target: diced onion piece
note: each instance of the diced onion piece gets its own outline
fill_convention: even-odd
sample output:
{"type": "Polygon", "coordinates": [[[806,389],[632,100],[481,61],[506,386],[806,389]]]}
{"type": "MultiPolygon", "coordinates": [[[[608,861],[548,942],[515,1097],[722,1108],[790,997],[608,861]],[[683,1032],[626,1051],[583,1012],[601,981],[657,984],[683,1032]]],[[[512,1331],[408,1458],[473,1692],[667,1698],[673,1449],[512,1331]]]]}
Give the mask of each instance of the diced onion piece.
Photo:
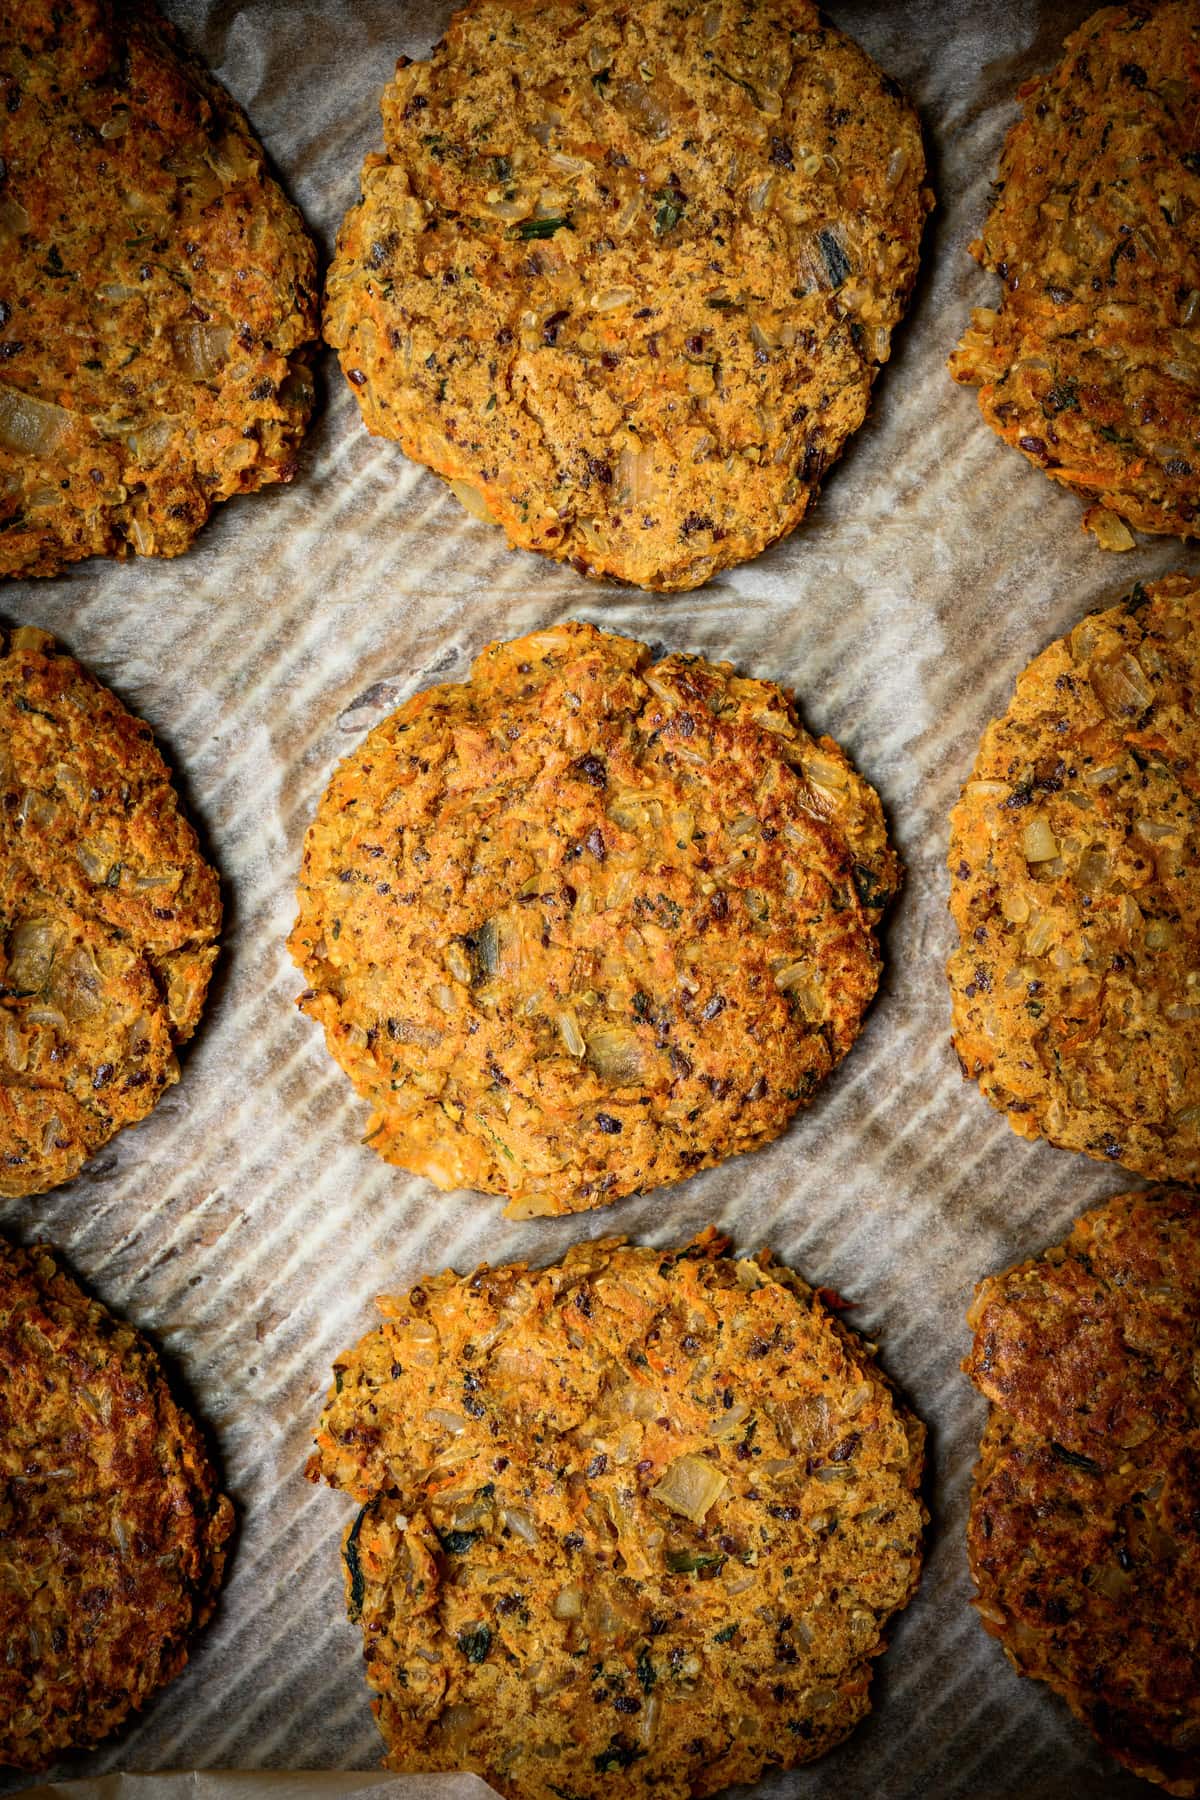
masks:
{"type": "Polygon", "coordinates": [[[636,297],[634,290],[627,287],[620,287],[601,291],[592,296],[590,304],[593,311],[601,314],[610,312],[631,304],[636,297]]]}
{"type": "Polygon", "coordinates": [[[1059,845],[1047,821],[1042,818],[1034,818],[1026,825],[1023,835],[1023,847],[1026,860],[1031,863],[1039,863],[1052,861],[1059,856],[1059,845]]]}
{"type": "Polygon", "coordinates": [[[719,1438],[730,1436],[737,1432],[744,1421],[750,1414],[750,1407],[742,1402],[737,1402],[730,1407],[719,1412],[709,1427],[710,1435],[719,1438]]]}
{"type": "Polygon", "coordinates": [[[633,1031],[617,1028],[604,1028],[590,1034],[586,1041],[586,1060],[601,1078],[616,1086],[631,1086],[640,1084],[644,1074],[642,1047],[633,1031]]]}
{"type": "Polygon", "coordinates": [[[508,1528],[528,1544],[535,1544],[537,1540],[537,1533],[531,1517],[528,1512],[516,1507],[505,1508],[505,1522],[508,1528]]]}
{"type": "Polygon", "coordinates": [[[33,626],[20,626],[13,631],[11,639],[12,650],[23,651],[27,650],[38,652],[46,650],[53,645],[54,641],[52,634],[33,626]]]}
{"type": "Polygon", "coordinates": [[[1135,539],[1128,527],[1116,513],[1099,504],[1086,509],[1083,521],[1085,528],[1091,532],[1100,548],[1113,553],[1125,552],[1134,547],[1135,539]]]}
{"type": "Polygon", "coordinates": [[[573,1620],[583,1617],[583,1595],[578,1587],[566,1587],[557,1594],[552,1604],[553,1617],[560,1620],[573,1620]]]}
{"type": "Polygon", "coordinates": [[[563,1043],[569,1054],[577,1058],[585,1056],[587,1046],[579,1028],[578,1021],[573,1011],[565,1010],[558,1014],[558,1026],[563,1043]]]}
{"type": "Polygon", "coordinates": [[[475,518],[485,521],[490,520],[490,514],[483,496],[476,487],[465,481],[457,479],[450,481],[449,486],[461,505],[475,518]]]}
{"type": "Polygon", "coordinates": [[[27,920],[17,924],[8,936],[8,964],[4,985],[21,992],[38,992],[45,986],[58,947],[58,930],[52,923],[44,920],[27,920]]]}
{"type": "Polygon", "coordinates": [[[667,1467],[660,1482],[650,1490],[651,1496],[697,1525],[701,1524],[710,1508],[724,1493],[728,1485],[726,1478],[713,1462],[704,1457],[686,1455],[677,1459],[667,1467]]]}
{"type": "Polygon", "coordinates": [[[426,1422],[433,1424],[454,1435],[461,1434],[466,1428],[466,1421],[462,1416],[436,1406],[427,1409],[424,1416],[426,1422]]]}
{"type": "Polygon", "coordinates": [[[1098,664],[1091,670],[1091,686],[1109,718],[1128,720],[1140,716],[1153,702],[1154,692],[1137,660],[1126,652],[1113,661],[1098,664]]]}
{"type": "Polygon", "coordinates": [[[71,415],[64,409],[0,385],[0,446],[24,455],[45,456],[52,454],[66,432],[71,415]]]}
{"type": "Polygon", "coordinates": [[[1094,893],[1106,887],[1111,871],[1109,852],[1103,843],[1092,843],[1083,853],[1076,872],[1077,883],[1085,892],[1094,893]]]}
{"type": "Polygon", "coordinates": [[[189,322],[174,328],[171,334],[176,361],[184,373],[196,378],[204,379],[217,373],[228,352],[232,337],[231,326],[218,324],[189,322]]]}

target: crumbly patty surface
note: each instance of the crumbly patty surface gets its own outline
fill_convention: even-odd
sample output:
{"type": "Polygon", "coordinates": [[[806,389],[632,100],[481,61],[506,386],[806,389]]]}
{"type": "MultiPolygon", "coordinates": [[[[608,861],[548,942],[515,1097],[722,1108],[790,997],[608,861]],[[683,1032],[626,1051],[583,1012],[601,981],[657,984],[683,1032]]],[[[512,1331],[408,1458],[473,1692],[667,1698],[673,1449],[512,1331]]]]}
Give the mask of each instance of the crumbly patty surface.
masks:
{"type": "Polygon", "coordinates": [[[630,1247],[618,1238],[578,1246],[551,1269],[512,1265],[460,1278],[449,1272],[380,1304],[385,1323],[339,1359],[308,1473],[348,1492],[364,1507],[344,1538],[347,1603],[363,1629],[368,1678],[393,1769],[474,1769],[508,1797],[601,1796],[622,1789],[683,1799],[808,1761],[838,1743],[869,1710],[869,1669],[889,1620],[915,1591],[926,1515],[918,1494],[925,1430],[900,1404],[866,1345],[827,1314],[806,1285],[769,1256],[735,1262],[711,1230],[681,1252],[630,1247]]]}
{"type": "Polygon", "coordinates": [[[243,115],[148,4],[134,0],[0,0],[0,576],[48,575],[89,554],[175,556],[187,548],[217,501],[290,477],[313,399],[307,361],[317,329],[315,253],[300,219],[271,177],[243,115]]]}
{"type": "Polygon", "coordinates": [[[1196,1376],[1200,1337],[1200,1201],[1193,1192],[1154,1190],[1119,1197],[1081,1218],[1064,1244],[982,1283],[968,1318],[976,1337],[964,1368],[992,1404],[975,1479],[969,1527],[969,1553],[982,1621],[1022,1672],[1049,1683],[1110,1752],[1141,1776],[1182,1797],[1200,1793],[1200,1691],[1195,1680],[1200,1631],[1200,1410],[1196,1376]]]}
{"type": "Polygon", "coordinates": [[[212,1613],[233,1521],[231,1503],[220,1493],[198,1430],[172,1399],[155,1352],[137,1332],[81,1292],[42,1245],[25,1251],[0,1238],[0,1764],[39,1769],[70,1748],[86,1748],[112,1732],[185,1666],[190,1636],[212,1613]]]}
{"type": "Polygon", "coordinates": [[[215,956],[221,913],[217,875],[203,859],[149,730],[43,632],[24,628],[0,636],[0,1197],[37,1193],[66,1180],[119,1128],[142,1119],[178,1075],[175,1051],[197,1025],[215,956]]]}
{"type": "Polygon", "coordinates": [[[987,727],[974,769],[951,816],[951,907],[961,939],[950,961],[954,1041],[963,1068],[1019,1133],[1117,1162],[1153,1178],[1194,1180],[1200,1172],[1200,837],[1200,587],[1180,574],[1141,588],[1113,609],[1092,615],[1029,664],[1005,716],[987,727]]]}
{"type": "Polygon", "coordinates": [[[900,876],[877,797],[828,738],[811,739],[781,689],[686,655],[654,660],[647,646],[577,623],[485,649],[467,681],[419,692],[337,768],[307,836],[292,952],[311,985],[301,1005],[324,1026],[330,1050],[374,1108],[367,1139],[381,1155],[446,1187],[506,1193],[516,1215],[578,1211],[679,1177],[776,1137],[854,1042],[879,975],[875,925],[900,876]]]}
{"type": "Polygon", "coordinates": [[[594,0],[476,0],[457,14],[427,63],[401,61],[382,102],[386,151],[365,161],[361,202],[346,216],[328,283],[324,326],[371,429],[447,478],[469,511],[500,523],[514,544],[572,562],[583,571],[662,590],[692,588],[792,531],[807,511],[824,472],[865,417],[872,384],[910,295],[929,194],[917,118],[894,84],[805,0],[640,5],[617,11],[594,0]]]}
{"type": "Polygon", "coordinates": [[[1085,520],[1105,548],[1126,549],[1134,542],[1127,527],[1188,537],[1200,535],[1200,348],[1200,10],[1193,0],[1167,0],[1167,4],[1101,8],[1066,41],[1064,59],[1054,71],[1023,86],[1024,116],[1010,132],[1000,164],[997,196],[973,255],[1005,282],[999,308],[979,309],[949,365],[956,380],[979,388],[982,416],[1003,439],[1090,504],[1085,520]]]}

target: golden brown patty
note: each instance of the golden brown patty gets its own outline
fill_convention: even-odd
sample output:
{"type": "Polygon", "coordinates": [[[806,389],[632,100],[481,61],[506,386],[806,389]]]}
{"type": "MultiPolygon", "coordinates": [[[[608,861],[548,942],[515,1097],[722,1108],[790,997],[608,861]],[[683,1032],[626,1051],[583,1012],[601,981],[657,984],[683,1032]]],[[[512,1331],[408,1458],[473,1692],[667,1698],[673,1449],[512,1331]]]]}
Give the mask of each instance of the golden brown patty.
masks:
{"type": "Polygon", "coordinates": [[[513,543],[649,589],[690,589],[790,532],[805,515],[824,472],[859,425],[913,283],[929,194],[918,122],[896,86],[804,0],[674,5],[656,0],[618,11],[595,0],[476,0],[459,12],[425,64],[402,59],[382,101],[386,151],[365,161],[362,200],[347,216],[329,277],[325,327],[373,433],[397,439],[408,454],[446,476],[469,511],[500,523],[513,543]]]}
{"type": "Polygon", "coordinates": [[[1200,1198],[1174,1189],[1121,1195],[1080,1219],[1065,1243],[980,1284],[969,1318],[976,1339],[964,1367],[992,1405],[976,1474],[969,1528],[969,1553],[982,1621],[1021,1672],[1048,1682],[1111,1753],[1137,1773],[1184,1797],[1200,1793],[1200,1690],[1195,1676],[1200,1643],[1200,1420],[1196,1373],[1200,1341],[1200,1198]]]}
{"type": "Polygon", "coordinates": [[[290,477],[313,397],[307,362],[316,332],[315,257],[299,216],[272,180],[243,115],[147,3],[100,0],[0,0],[0,576],[46,575],[95,553],[176,555],[186,549],[216,502],[290,477]]]}
{"type": "Polygon", "coordinates": [[[925,1512],[918,1495],[925,1430],[899,1403],[867,1346],[829,1317],[805,1284],[762,1252],[753,1262],[729,1259],[727,1241],[710,1231],[681,1252],[632,1247],[615,1238],[576,1247],[548,1270],[512,1265],[460,1278],[449,1272],[379,1304],[386,1322],[339,1359],[308,1473],[352,1494],[364,1507],[344,1538],[348,1610],[362,1624],[368,1677],[391,1768],[477,1770],[506,1797],[607,1796],[614,1786],[677,1800],[809,1761],[838,1743],[869,1710],[869,1669],[890,1619],[916,1588],[925,1512]]]}
{"type": "Polygon", "coordinates": [[[214,960],[221,913],[217,875],[203,859],[149,730],[41,631],[25,628],[0,636],[0,1197],[40,1192],[70,1178],[121,1126],[141,1120],[179,1074],[174,1049],[196,1029],[214,960]]]}
{"type": "Polygon", "coordinates": [[[1135,591],[1116,608],[1090,616],[1025,669],[1006,715],[987,727],[972,776],[951,816],[951,907],[961,938],[949,964],[955,1043],[962,1066],[1018,1133],[1115,1161],[1151,1177],[1193,1180],[1200,1172],[1200,592],[1192,577],[1176,575],[1135,591]]]}
{"type": "Polygon", "coordinates": [[[1091,505],[1085,520],[1105,548],[1128,549],[1134,540],[1120,519],[1147,532],[1200,535],[1200,350],[1200,11],[1195,0],[1169,0],[1166,4],[1102,8],[1067,39],[1064,59],[1052,73],[1021,88],[1025,115],[1009,134],[1000,165],[998,193],[973,256],[1005,281],[999,310],[979,309],[949,365],[956,380],[979,387],[982,415],[1001,437],[1091,505]]]}
{"type": "Polygon", "coordinates": [[[88,1298],[40,1246],[26,1252],[0,1238],[0,1764],[39,1769],[69,1748],[90,1746],[112,1732],[185,1666],[190,1635],[212,1614],[233,1520],[231,1503],[221,1494],[197,1428],[172,1399],[155,1353],[137,1332],[88,1298]]]}
{"type": "Polygon", "coordinates": [[[783,690],[685,655],[654,662],[646,645],[573,623],[484,650],[467,681],[419,692],[336,770],[307,836],[292,951],[311,985],[301,1004],[324,1025],[330,1050],[375,1109],[367,1138],[381,1155],[448,1188],[472,1187],[509,1195],[514,1215],[572,1212],[677,1178],[776,1137],[854,1042],[880,972],[874,928],[900,877],[877,797],[830,740],[808,737],[783,690]]]}

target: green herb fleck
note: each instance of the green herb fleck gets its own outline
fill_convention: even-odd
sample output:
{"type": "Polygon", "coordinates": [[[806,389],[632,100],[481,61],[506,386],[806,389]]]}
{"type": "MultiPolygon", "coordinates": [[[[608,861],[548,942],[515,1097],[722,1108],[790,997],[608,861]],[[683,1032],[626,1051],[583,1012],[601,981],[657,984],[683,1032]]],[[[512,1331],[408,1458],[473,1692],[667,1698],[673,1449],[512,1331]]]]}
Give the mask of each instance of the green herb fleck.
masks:
{"type": "Polygon", "coordinates": [[[108,889],[118,889],[123,866],[119,861],[112,865],[106,875],[105,884],[108,889]]]}
{"type": "Polygon", "coordinates": [[[636,1663],[636,1674],[644,1693],[649,1695],[656,1683],[656,1672],[646,1647],[642,1646],[638,1653],[636,1663]]]}
{"type": "Polygon", "coordinates": [[[1149,596],[1143,584],[1139,581],[1133,587],[1126,601],[1126,610],[1133,612],[1139,610],[1148,604],[1149,596]]]}
{"type": "Polygon", "coordinates": [[[1076,383],[1069,379],[1055,384],[1048,392],[1043,403],[1043,410],[1053,415],[1069,410],[1079,410],[1080,405],[1076,383]]]}
{"type": "Polygon", "coordinates": [[[862,905],[869,909],[881,908],[888,899],[889,891],[882,883],[876,873],[865,865],[856,863],[851,871],[856,892],[862,905]]]}
{"type": "Polygon", "coordinates": [[[510,180],[512,175],[512,168],[511,161],[507,156],[497,155],[492,158],[492,166],[495,177],[498,182],[506,182],[510,180]]]}
{"type": "Polygon", "coordinates": [[[492,1635],[490,1628],[484,1623],[473,1629],[460,1632],[457,1637],[457,1645],[469,1663],[479,1664],[485,1661],[490,1650],[492,1635]]]}
{"type": "Polygon", "coordinates": [[[524,241],[549,239],[560,229],[574,229],[568,216],[552,216],[544,218],[532,218],[520,221],[515,228],[515,234],[517,238],[524,241]]]}
{"type": "Polygon", "coordinates": [[[662,237],[668,234],[680,221],[686,209],[686,198],[678,186],[673,185],[657,190],[653,195],[657,208],[653,229],[656,236],[662,237]]]}
{"type": "Polygon", "coordinates": [[[715,1633],[713,1641],[719,1644],[729,1643],[737,1633],[738,1627],[735,1623],[730,1625],[715,1633]]]}
{"type": "Polygon", "coordinates": [[[686,1549],[667,1552],[666,1563],[668,1571],[676,1573],[717,1574],[727,1559],[723,1554],[686,1549]]]}
{"type": "Polygon", "coordinates": [[[437,1533],[442,1549],[448,1554],[458,1556],[464,1555],[481,1535],[480,1531],[453,1529],[445,1532],[438,1529],[437,1533]]]}

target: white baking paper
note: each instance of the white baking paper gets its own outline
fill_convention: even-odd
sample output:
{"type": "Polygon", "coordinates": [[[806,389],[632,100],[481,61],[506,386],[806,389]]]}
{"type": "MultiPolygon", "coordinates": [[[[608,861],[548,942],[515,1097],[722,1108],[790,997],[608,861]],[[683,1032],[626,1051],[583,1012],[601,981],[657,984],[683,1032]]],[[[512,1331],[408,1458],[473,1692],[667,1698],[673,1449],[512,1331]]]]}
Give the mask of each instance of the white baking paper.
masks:
{"type": "MultiPolygon", "coordinates": [[[[293,485],[227,504],[184,559],[122,566],[93,561],[54,581],[7,585],[0,614],[50,629],[156,729],[226,881],[227,947],[181,1082],[144,1125],[117,1138],[76,1182],[46,1197],[0,1206],[0,1223],[24,1239],[44,1234],[106,1301],[158,1335],[214,1434],[241,1525],[222,1604],[186,1671],[127,1733],[63,1773],[172,1769],[367,1769],[381,1756],[362,1676],[359,1632],[344,1619],[337,1543],[350,1503],[303,1480],[302,1469],[333,1356],[372,1324],[372,1296],[448,1264],[559,1256],[575,1240],[616,1231],[658,1243],[681,1242],[710,1220],[857,1301],[849,1320],[881,1343],[883,1361],[930,1426],[931,1540],[923,1585],[879,1667],[873,1717],[825,1761],[761,1784],[762,1800],[816,1796],[876,1800],[1068,1800],[1148,1791],[1108,1762],[1044,1687],[1020,1680],[970,1611],[963,1524],[984,1406],[958,1370],[972,1285],[983,1274],[1059,1238],[1079,1211],[1135,1181],[1081,1157],[1020,1141],[960,1076],[947,1042],[945,820],[981,733],[1028,659],[1090,609],[1196,556],[1177,543],[1144,539],[1126,556],[1105,555],[1080,528],[1080,506],[994,438],[944,365],[970,310],[995,288],[968,257],[1020,79],[1054,62],[1061,37],[1089,8],[1024,0],[831,0],[829,11],[913,96],[922,112],[938,201],[915,301],[865,428],[831,476],[813,518],[787,542],[698,592],[668,600],[589,584],[569,570],[514,551],[390,444],[369,439],[331,356],[323,364],[328,397],[293,485]],[[888,975],[861,1042],[813,1106],[771,1149],[601,1212],[557,1221],[507,1222],[495,1199],[444,1195],[380,1163],[360,1142],[366,1111],[292,1002],[302,984],[284,949],[304,829],[334,762],[416,687],[462,675],[481,646],[575,616],[793,685],[810,728],[832,732],[882,792],[909,875],[887,932],[888,975]]],[[[399,52],[424,54],[449,14],[430,0],[166,0],[167,10],[246,109],[328,254],[366,151],[379,146],[378,94],[399,52]]],[[[214,1780],[212,1800],[241,1792],[214,1780]]]]}

